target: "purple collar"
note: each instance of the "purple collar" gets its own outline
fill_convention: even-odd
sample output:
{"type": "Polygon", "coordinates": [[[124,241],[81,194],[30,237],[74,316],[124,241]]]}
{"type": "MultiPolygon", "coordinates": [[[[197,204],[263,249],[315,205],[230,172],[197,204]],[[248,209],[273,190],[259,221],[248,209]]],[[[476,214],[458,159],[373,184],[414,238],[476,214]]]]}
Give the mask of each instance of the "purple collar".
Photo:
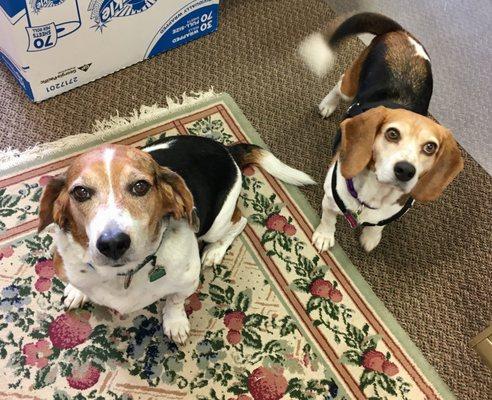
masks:
{"type": "Polygon", "coordinates": [[[346,179],[346,185],[348,190],[352,197],[358,201],[360,203],[359,204],[363,205],[363,206],[373,210],[376,210],[377,208],[371,206],[364,202],[359,199],[358,194],[354,186],[353,181],[352,179],[346,179]]]}

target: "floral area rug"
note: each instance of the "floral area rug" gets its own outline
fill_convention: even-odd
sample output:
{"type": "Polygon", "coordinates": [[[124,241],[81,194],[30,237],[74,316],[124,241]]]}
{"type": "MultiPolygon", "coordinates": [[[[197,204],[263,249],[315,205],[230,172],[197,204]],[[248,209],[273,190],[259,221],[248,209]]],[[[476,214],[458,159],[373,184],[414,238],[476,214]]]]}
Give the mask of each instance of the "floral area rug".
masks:
{"type": "Polygon", "coordinates": [[[249,221],[244,233],[233,243],[222,265],[204,270],[199,291],[188,299],[186,309],[191,321],[191,335],[185,346],[177,346],[163,336],[159,302],[131,315],[119,316],[109,309],[89,304],[77,311],[65,312],[61,304],[64,285],[54,274],[52,258],[53,237],[50,230],[36,235],[38,204],[43,187],[52,175],[62,172],[77,154],[104,141],[140,146],[153,141],[163,135],[206,135],[226,143],[241,141],[263,143],[230,97],[223,93],[204,100],[185,99],[187,104],[179,106],[172,102],[173,109],[144,108],[129,118],[117,118],[98,124],[98,133],[43,147],[4,163],[0,186],[0,399],[112,399],[116,400],[147,399],[275,400],[284,399],[449,399],[453,396],[378,300],[339,247],[328,253],[319,254],[309,242],[318,218],[298,191],[251,167],[245,169],[240,208],[249,221]]]}

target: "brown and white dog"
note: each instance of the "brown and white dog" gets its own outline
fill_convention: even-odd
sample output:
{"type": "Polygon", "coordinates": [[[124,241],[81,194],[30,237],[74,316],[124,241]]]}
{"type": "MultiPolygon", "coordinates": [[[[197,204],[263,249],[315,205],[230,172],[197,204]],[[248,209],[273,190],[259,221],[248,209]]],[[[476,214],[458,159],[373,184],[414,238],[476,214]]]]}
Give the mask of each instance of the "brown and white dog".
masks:
{"type": "Polygon", "coordinates": [[[184,310],[184,300],[197,289],[201,266],[220,263],[234,239],[245,227],[247,220],[241,216],[236,206],[242,185],[240,167],[249,164],[259,165],[266,171],[286,182],[297,185],[314,183],[309,176],[282,163],[269,152],[251,144],[238,144],[227,147],[211,139],[193,136],[177,136],[163,139],[141,150],[130,146],[110,145],[98,148],[80,156],[72,163],[64,175],[52,179],[44,190],[40,207],[39,232],[54,221],[56,225],[56,242],[55,264],[58,273],[68,281],[65,291],[64,305],[69,308],[79,307],[87,300],[126,313],[138,310],[162,298],[166,298],[163,314],[164,332],[173,340],[181,343],[185,341],[189,332],[189,323],[184,310]],[[207,243],[200,260],[198,239],[207,243]]]}
{"type": "Polygon", "coordinates": [[[458,147],[450,131],[427,117],[433,84],[430,59],[422,45],[396,22],[380,14],[364,13],[350,17],[334,29],[329,27],[330,32],[318,32],[311,35],[302,42],[299,48],[300,56],[315,74],[322,76],[334,65],[334,50],[342,40],[352,35],[363,33],[371,33],[376,35],[370,44],[344,73],[337,84],[319,104],[320,115],[327,117],[333,113],[341,99],[351,103],[335,140],[335,157],[325,180],[322,219],[312,238],[314,244],[321,251],[325,251],[334,245],[336,216],[343,213],[352,227],[364,226],[360,240],[366,251],[371,251],[380,241],[384,225],[401,216],[412,204],[414,199],[418,201],[431,201],[437,198],[463,167],[463,161],[458,147]]]}

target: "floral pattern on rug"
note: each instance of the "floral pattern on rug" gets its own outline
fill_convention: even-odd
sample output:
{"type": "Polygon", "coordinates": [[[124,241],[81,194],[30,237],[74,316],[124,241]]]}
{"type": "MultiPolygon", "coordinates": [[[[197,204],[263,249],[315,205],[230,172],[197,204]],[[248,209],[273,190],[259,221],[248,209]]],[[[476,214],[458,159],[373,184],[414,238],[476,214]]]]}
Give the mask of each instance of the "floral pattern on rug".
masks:
{"type": "MultiPolygon", "coordinates": [[[[161,301],[131,315],[120,315],[109,309],[87,303],[82,309],[66,312],[61,305],[64,285],[55,275],[52,257],[53,240],[50,230],[36,235],[31,227],[11,241],[6,235],[0,245],[0,365],[4,378],[0,383],[0,398],[67,399],[210,399],[214,400],[347,399],[357,398],[382,399],[439,398],[426,381],[416,383],[411,364],[400,355],[404,352],[387,332],[379,332],[375,322],[368,317],[328,254],[319,255],[310,243],[309,230],[293,200],[278,182],[263,174],[259,169],[248,166],[243,171],[243,188],[239,206],[250,222],[244,233],[231,246],[223,263],[203,271],[199,290],[186,301],[192,332],[185,346],[178,346],[163,335],[161,324],[161,301]]],[[[58,165],[51,170],[14,183],[0,190],[0,230],[7,234],[35,219],[41,191],[50,176],[63,169],[58,165]]],[[[197,117],[191,112],[180,117],[172,134],[204,135],[228,144],[245,138],[227,106],[206,107],[197,117]]],[[[132,140],[132,135],[126,136],[129,144],[142,146],[170,133],[167,129],[157,134],[132,140]]]]}

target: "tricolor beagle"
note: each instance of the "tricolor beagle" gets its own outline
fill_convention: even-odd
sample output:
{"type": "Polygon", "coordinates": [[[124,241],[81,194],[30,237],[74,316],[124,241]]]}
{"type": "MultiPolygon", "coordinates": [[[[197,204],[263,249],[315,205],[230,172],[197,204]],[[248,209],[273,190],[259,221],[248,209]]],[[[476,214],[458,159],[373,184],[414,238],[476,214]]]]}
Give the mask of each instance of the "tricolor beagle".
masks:
{"type": "Polygon", "coordinates": [[[458,147],[450,131],[427,117],[433,84],[430,59],[422,45],[396,22],[380,14],[364,13],[350,17],[330,32],[318,32],[311,35],[300,44],[299,53],[310,69],[319,76],[323,76],[332,66],[334,61],[333,51],[344,38],[361,33],[371,33],[376,35],[371,43],[345,72],[335,86],[319,105],[320,114],[325,118],[333,113],[341,99],[351,103],[335,140],[335,157],[326,177],[322,219],[313,236],[313,242],[320,251],[325,251],[334,245],[336,214],[344,214],[352,227],[362,225],[361,245],[369,252],[380,242],[384,225],[402,215],[413,204],[413,199],[421,201],[435,200],[463,167],[463,161],[458,147]]]}
{"type": "Polygon", "coordinates": [[[184,300],[197,289],[201,265],[213,265],[221,262],[228,248],[247,223],[236,207],[242,184],[240,168],[248,164],[260,165],[267,172],[291,184],[300,185],[315,183],[309,176],[284,164],[269,152],[255,145],[237,144],[227,147],[211,139],[192,136],[180,136],[163,139],[142,150],[128,146],[108,145],[83,154],[74,161],[64,175],[52,179],[45,189],[41,200],[39,227],[40,232],[53,221],[56,225],[56,243],[55,264],[58,274],[67,279],[64,304],[69,308],[78,307],[88,300],[114,309],[121,313],[136,311],[162,298],[166,298],[163,314],[164,332],[175,341],[184,343],[189,332],[189,324],[184,308],[184,300]],[[200,261],[198,239],[207,242],[200,261]]]}

